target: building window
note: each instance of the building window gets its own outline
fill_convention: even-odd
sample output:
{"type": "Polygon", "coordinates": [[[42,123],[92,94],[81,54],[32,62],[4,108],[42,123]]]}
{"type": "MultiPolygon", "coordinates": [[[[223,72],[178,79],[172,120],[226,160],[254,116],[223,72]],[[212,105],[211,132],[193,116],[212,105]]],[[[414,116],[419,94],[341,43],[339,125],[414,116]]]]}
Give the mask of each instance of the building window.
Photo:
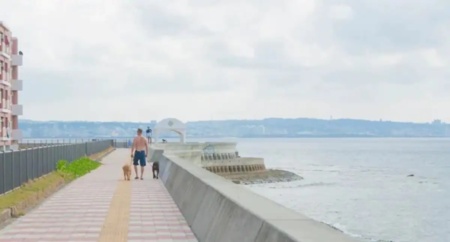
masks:
{"type": "Polygon", "coordinates": [[[1,137],[5,137],[5,133],[4,122],[4,117],[1,117],[1,121],[0,126],[1,137]]]}
{"type": "Polygon", "coordinates": [[[10,132],[8,124],[9,124],[9,119],[7,118],[5,118],[5,124],[6,128],[5,126],[6,131],[6,135],[9,139],[10,137],[10,132]]]}

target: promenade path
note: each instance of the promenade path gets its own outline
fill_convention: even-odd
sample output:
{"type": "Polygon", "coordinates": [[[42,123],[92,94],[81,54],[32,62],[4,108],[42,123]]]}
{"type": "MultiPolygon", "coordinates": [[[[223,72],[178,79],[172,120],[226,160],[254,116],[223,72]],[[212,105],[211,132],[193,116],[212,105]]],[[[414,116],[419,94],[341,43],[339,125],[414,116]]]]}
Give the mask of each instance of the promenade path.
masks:
{"type": "Polygon", "coordinates": [[[130,149],[117,149],[102,160],[103,165],[94,171],[74,181],[45,201],[41,205],[15,221],[0,231],[0,242],[19,242],[84,241],[118,242],[125,241],[193,242],[197,240],[178,208],[160,180],[152,180],[151,167],[147,165],[143,180],[124,181],[121,167],[129,159],[130,149]]]}

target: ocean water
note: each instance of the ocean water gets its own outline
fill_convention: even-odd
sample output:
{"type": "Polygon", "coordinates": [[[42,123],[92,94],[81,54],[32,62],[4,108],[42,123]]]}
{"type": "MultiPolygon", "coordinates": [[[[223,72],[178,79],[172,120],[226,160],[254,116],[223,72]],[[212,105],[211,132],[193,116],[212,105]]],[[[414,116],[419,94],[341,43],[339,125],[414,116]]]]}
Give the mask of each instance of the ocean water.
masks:
{"type": "Polygon", "coordinates": [[[450,139],[409,139],[339,138],[317,139],[238,139],[238,149],[242,156],[253,156],[264,157],[267,167],[292,171],[305,178],[301,181],[285,183],[250,185],[250,189],[285,206],[318,220],[334,226],[343,231],[364,241],[427,242],[450,242],[450,139]]]}

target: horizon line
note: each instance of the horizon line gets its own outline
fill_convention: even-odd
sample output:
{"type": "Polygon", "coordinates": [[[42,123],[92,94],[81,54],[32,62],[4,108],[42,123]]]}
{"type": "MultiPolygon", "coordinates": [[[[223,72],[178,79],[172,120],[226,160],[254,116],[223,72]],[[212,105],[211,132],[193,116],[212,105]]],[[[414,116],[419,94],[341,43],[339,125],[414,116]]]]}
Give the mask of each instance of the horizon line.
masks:
{"type": "MultiPolygon", "coordinates": [[[[384,119],[373,120],[369,119],[347,118],[343,118],[329,119],[319,118],[301,117],[293,118],[271,117],[266,118],[254,119],[225,119],[195,120],[187,121],[183,123],[206,122],[210,122],[233,121],[263,121],[271,119],[288,120],[307,120],[328,121],[332,121],[349,120],[356,121],[377,122],[396,123],[429,124],[439,120],[442,124],[446,124],[444,121],[437,119],[428,122],[406,121],[382,120],[384,119]]],[[[19,122],[23,121],[40,122],[44,123],[45,122],[54,122],[67,123],[71,122],[92,123],[121,123],[119,122],[128,123],[142,123],[146,124],[154,122],[152,121],[158,122],[157,120],[143,121],[128,121],[120,120],[108,121],[104,121],[96,120],[98,121],[88,120],[39,120],[33,119],[23,118],[18,120],[19,122]]]]}

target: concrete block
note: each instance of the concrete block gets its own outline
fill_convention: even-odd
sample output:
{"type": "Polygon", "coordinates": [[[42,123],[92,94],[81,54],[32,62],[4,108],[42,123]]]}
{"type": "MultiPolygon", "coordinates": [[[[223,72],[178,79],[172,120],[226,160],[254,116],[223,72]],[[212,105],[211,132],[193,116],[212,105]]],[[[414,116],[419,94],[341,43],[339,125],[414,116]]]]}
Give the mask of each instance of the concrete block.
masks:
{"type": "Polygon", "coordinates": [[[167,181],[168,187],[169,188],[170,187],[169,191],[176,202],[177,204],[186,196],[187,196],[186,192],[186,188],[189,186],[189,182],[194,178],[190,174],[183,170],[183,168],[178,166],[171,166],[170,172],[171,174],[171,178],[167,181]]]}
{"type": "MultiPolygon", "coordinates": [[[[159,162],[160,174],[159,176],[162,180],[166,187],[167,189],[169,183],[171,179],[168,179],[172,177],[171,172],[171,166],[174,164],[165,157],[163,156],[160,160],[159,162]]],[[[168,188],[169,192],[171,191],[168,188]]]]}
{"type": "Polygon", "coordinates": [[[171,162],[167,162],[167,158],[166,158],[163,156],[159,161],[159,178],[163,181],[164,185],[167,181],[168,177],[170,177],[170,171],[169,173],[170,165],[172,164],[171,162]]]}
{"type": "Polygon", "coordinates": [[[260,218],[264,220],[279,219],[281,218],[291,220],[298,220],[309,219],[309,217],[299,213],[293,212],[292,210],[285,207],[273,201],[268,199],[264,199],[259,195],[244,187],[233,183],[225,183],[218,181],[209,181],[209,185],[220,192],[229,199],[233,201],[240,206],[246,209],[249,213],[257,214],[260,218]],[[272,208],[269,210],[266,208],[272,208]]]}
{"type": "Polygon", "coordinates": [[[188,223],[191,224],[194,220],[198,210],[200,208],[202,200],[204,199],[207,187],[205,183],[204,183],[194,176],[193,177],[190,173],[183,169],[176,169],[175,170],[176,166],[171,166],[171,162],[167,162],[167,160],[164,160],[164,166],[169,168],[165,169],[164,170],[161,176],[164,177],[163,182],[166,187],[170,187],[169,192],[174,199],[178,207],[179,207],[188,223]],[[169,180],[169,172],[171,177],[169,180]]]}
{"type": "Polygon", "coordinates": [[[275,220],[269,220],[264,223],[255,241],[262,242],[273,242],[271,241],[289,242],[293,241],[310,242],[330,241],[337,242],[356,242],[359,240],[352,238],[338,230],[337,230],[326,224],[307,218],[309,219],[297,220],[287,220],[283,219],[275,220]],[[288,233],[280,233],[280,231],[285,231],[288,233]]]}
{"type": "Polygon", "coordinates": [[[205,191],[205,195],[202,199],[200,207],[202,207],[198,211],[192,224],[191,227],[197,237],[201,241],[207,241],[208,233],[210,233],[211,227],[217,218],[216,217],[217,213],[220,209],[224,200],[224,197],[213,189],[208,186],[205,191]]]}
{"type": "Polygon", "coordinates": [[[236,205],[236,203],[223,196],[220,208],[216,213],[214,217],[214,221],[210,227],[207,236],[204,241],[209,241],[226,242],[230,241],[251,242],[255,241],[257,234],[263,223],[263,221],[254,215],[250,213],[241,207],[236,205]]]}
{"type": "Polygon", "coordinates": [[[271,242],[275,241],[280,242],[288,242],[297,241],[292,238],[291,238],[286,234],[281,232],[274,227],[270,224],[264,222],[257,236],[254,241],[257,242],[271,242]]]}
{"type": "Polygon", "coordinates": [[[178,204],[178,205],[184,216],[187,221],[189,225],[192,225],[198,213],[202,208],[201,206],[202,202],[208,194],[208,186],[202,183],[198,178],[192,177],[186,181],[184,190],[182,195],[178,204]]]}
{"type": "Polygon", "coordinates": [[[162,157],[162,156],[164,152],[162,149],[149,149],[149,161],[151,162],[158,161],[163,158],[162,157]]]}

